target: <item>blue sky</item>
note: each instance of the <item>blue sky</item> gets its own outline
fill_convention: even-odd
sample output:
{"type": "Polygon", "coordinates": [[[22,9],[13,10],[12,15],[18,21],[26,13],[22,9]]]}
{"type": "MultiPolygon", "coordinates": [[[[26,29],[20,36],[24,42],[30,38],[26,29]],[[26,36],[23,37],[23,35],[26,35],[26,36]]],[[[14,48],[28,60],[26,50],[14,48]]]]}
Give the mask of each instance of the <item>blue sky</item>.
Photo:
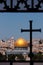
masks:
{"type": "Polygon", "coordinates": [[[43,40],[43,13],[0,13],[0,39],[7,39],[13,36],[14,36],[14,39],[17,39],[21,37],[27,40],[29,39],[29,33],[27,32],[21,33],[21,28],[26,29],[30,28],[29,27],[29,21],[32,20],[33,20],[33,27],[34,29],[38,29],[41,28],[42,30],[41,34],[40,32],[33,33],[33,38],[36,38],[41,39],[42,38],[43,40]]]}

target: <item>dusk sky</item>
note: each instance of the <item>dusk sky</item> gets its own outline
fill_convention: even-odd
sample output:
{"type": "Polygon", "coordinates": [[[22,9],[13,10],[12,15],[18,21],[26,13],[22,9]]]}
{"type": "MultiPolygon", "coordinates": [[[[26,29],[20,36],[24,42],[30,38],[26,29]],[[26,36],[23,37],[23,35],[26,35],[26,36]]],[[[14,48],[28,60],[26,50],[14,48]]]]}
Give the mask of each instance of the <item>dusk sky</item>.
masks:
{"type": "Polygon", "coordinates": [[[33,20],[33,28],[36,29],[40,29],[41,27],[42,32],[41,33],[39,32],[33,33],[33,38],[41,39],[42,38],[43,40],[43,13],[0,13],[0,39],[7,39],[13,36],[14,36],[14,39],[17,39],[21,37],[27,40],[29,39],[29,32],[25,32],[21,33],[21,28],[24,29],[28,29],[29,27],[29,21],[32,20],[33,20]]]}

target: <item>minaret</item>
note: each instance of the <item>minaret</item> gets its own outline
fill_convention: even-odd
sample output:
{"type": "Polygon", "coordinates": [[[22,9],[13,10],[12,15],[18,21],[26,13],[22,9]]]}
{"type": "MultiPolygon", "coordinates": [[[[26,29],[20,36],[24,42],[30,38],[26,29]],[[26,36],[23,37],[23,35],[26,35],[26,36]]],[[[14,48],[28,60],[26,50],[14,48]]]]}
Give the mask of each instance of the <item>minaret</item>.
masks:
{"type": "Polygon", "coordinates": [[[11,46],[13,50],[14,48],[14,41],[15,43],[14,37],[11,37],[10,42],[11,40],[11,46]]]}

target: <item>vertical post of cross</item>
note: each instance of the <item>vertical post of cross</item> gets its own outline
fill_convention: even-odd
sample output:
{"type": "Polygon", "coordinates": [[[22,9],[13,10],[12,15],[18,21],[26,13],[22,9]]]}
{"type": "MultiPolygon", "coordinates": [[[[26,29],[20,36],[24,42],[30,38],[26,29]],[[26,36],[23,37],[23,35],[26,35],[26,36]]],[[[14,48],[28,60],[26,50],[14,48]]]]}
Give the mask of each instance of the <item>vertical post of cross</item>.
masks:
{"type": "MultiPolygon", "coordinates": [[[[32,21],[30,21],[30,59],[32,63],[32,21]]],[[[30,64],[31,64],[31,63],[30,62],[30,64]]]]}

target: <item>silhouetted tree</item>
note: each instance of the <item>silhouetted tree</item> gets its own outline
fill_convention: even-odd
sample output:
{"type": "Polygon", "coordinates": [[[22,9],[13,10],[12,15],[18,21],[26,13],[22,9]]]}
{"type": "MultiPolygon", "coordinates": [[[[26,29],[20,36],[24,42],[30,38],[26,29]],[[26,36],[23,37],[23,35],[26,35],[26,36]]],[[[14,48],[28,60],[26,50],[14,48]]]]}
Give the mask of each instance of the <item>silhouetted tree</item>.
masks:
{"type": "Polygon", "coordinates": [[[0,60],[6,60],[6,55],[2,55],[0,52],[0,60]]]}
{"type": "Polygon", "coordinates": [[[43,41],[39,40],[39,44],[42,44],[42,42],[43,41]]]}
{"type": "Polygon", "coordinates": [[[15,60],[15,55],[14,54],[10,54],[9,56],[8,54],[8,60],[13,61],[15,60]]]}
{"type": "Polygon", "coordinates": [[[33,60],[35,60],[38,61],[36,60],[42,61],[43,60],[43,56],[41,52],[40,52],[36,54],[34,54],[33,60]]]}

